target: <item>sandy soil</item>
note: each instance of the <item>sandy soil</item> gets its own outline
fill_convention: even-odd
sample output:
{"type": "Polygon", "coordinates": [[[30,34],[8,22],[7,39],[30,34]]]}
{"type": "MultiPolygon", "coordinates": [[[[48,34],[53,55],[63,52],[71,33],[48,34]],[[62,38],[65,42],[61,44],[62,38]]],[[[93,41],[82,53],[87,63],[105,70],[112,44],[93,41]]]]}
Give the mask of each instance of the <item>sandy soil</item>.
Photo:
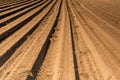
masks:
{"type": "Polygon", "coordinates": [[[120,1],[118,0],[60,0],[4,0],[0,0],[0,80],[120,80],[120,22],[120,1]]]}

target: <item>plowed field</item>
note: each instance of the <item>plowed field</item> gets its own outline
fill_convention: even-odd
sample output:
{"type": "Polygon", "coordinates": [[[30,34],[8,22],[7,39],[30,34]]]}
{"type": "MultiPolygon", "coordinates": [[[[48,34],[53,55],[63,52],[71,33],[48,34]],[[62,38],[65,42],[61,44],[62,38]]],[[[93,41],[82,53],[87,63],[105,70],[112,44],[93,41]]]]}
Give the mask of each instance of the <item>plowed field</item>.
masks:
{"type": "Polygon", "coordinates": [[[116,0],[112,1],[113,0],[0,0],[0,80],[120,80],[120,1],[116,0]]]}

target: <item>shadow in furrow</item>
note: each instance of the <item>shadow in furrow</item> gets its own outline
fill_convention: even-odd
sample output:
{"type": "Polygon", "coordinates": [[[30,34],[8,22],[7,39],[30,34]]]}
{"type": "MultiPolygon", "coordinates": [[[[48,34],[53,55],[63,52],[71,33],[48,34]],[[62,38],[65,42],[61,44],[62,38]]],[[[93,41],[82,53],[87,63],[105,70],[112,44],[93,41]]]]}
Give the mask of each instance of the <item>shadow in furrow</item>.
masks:
{"type": "Polygon", "coordinates": [[[39,25],[41,22],[45,17],[48,13],[34,26],[27,34],[26,34],[17,42],[16,43],[16,44],[11,47],[8,51],[4,53],[5,54],[1,56],[0,59],[0,66],[2,66],[12,55],[16,50],[16,49],[22,45],[25,41],[27,38],[27,36],[31,35],[39,26],[39,25]]]}
{"type": "MultiPolygon", "coordinates": [[[[27,5],[29,6],[26,6],[17,10],[11,12],[6,14],[0,15],[0,19],[2,19],[9,16],[19,12],[20,11],[25,9],[31,6],[31,5],[27,5]]],[[[35,3],[33,4],[32,5],[33,5],[37,4],[35,3]]]]}
{"type": "Polygon", "coordinates": [[[13,46],[5,53],[3,53],[5,54],[1,56],[0,59],[0,66],[2,66],[12,55],[16,50],[16,49],[22,45],[27,38],[27,36],[31,35],[36,29],[39,25],[39,23],[35,25],[27,34],[22,37],[24,38],[22,38],[13,46]]]}
{"type": "MultiPolygon", "coordinates": [[[[71,31],[72,41],[72,45],[73,53],[74,65],[75,77],[76,79],[74,80],[80,80],[78,69],[77,58],[76,59],[75,47],[73,38],[72,27],[71,27],[71,31]]],[[[72,26],[72,24],[70,22],[71,26],[72,26]]]]}
{"type": "Polygon", "coordinates": [[[21,1],[23,2],[19,1],[21,2],[17,1],[17,3],[15,3],[11,5],[12,4],[8,5],[4,5],[3,7],[0,7],[0,9],[2,9],[15,5],[20,4],[24,2],[29,2],[27,1],[21,1]]]}
{"type": "MultiPolygon", "coordinates": [[[[52,33],[53,35],[55,31],[55,27],[57,26],[59,15],[60,17],[60,10],[62,3],[62,1],[61,1],[58,14],[55,21],[53,26],[46,40],[46,41],[43,46],[34,64],[33,65],[31,72],[32,72],[33,76],[29,75],[28,74],[27,80],[35,80],[37,76],[38,71],[39,71],[42,64],[46,56],[47,51],[50,45],[50,38],[52,37],[52,33]]],[[[53,7],[54,7],[54,6],[53,5],[53,7]]]]}
{"type": "MultiPolygon", "coordinates": [[[[47,2],[47,0],[43,2],[40,2],[42,3],[38,5],[22,13],[11,18],[1,23],[0,24],[0,28],[6,25],[20,17],[31,11],[36,8],[42,5],[47,2]]],[[[33,6],[32,4],[31,6],[33,6]]],[[[35,5],[35,4],[34,3],[34,5],[35,5]]]]}
{"type": "Polygon", "coordinates": [[[67,9],[69,14],[70,26],[71,30],[70,28],[71,31],[72,43],[73,54],[74,66],[75,76],[75,80],[80,80],[80,78],[78,70],[77,57],[76,59],[75,46],[73,36],[72,28],[72,24],[71,19],[70,12],[68,4],[68,0],[66,4],[67,4],[67,9]]]}
{"type": "Polygon", "coordinates": [[[28,6],[35,5],[37,3],[43,2],[41,0],[36,2],[35,2],[36,1],[31,1],[27,2],[29,1],[23,3],[23,4],[16,5],[10,8],[4,9],[5,10],[0,10],[0,12],[2,12],[16,8],[24,5],[29,4],[33,2],[34,2],[36,3],[30,4],[32,5],[25,6],[25,8],[23,9],[30,7],[28,6]]]}
{"type": "Polygon", "coordinates": [[[25,25],[30,21],[41,12],[43,12],[41,11],[45,9],[44,8],[48,6],[52,1],[52,0],[48,3],[44,6],[44,7],[34,14],[28,18],[16,25],[7,31],[1,34],[0,37],[0,42],[1,42],[5,39],[12,34],[25,25]]]}

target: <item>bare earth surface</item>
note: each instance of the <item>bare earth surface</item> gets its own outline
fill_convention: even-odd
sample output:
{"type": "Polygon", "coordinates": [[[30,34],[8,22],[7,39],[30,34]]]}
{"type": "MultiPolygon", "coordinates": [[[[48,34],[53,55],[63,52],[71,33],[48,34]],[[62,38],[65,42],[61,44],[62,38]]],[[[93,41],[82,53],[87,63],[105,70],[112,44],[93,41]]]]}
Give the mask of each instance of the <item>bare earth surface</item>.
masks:
{"type": "Polygon", "coordinates": [[[120,0],[0,0],[0,80],[120,80],[120,0]]]}

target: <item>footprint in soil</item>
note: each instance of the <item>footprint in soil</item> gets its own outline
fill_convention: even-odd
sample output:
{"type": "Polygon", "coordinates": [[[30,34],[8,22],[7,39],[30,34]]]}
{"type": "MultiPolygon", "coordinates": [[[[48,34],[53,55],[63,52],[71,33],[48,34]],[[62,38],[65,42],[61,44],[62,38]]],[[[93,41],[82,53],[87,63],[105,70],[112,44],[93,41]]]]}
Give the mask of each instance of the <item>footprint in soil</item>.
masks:
{"type": "Polygon", "coordinates": [[[88,80],[89,80],[89,76],[88,73],[81,73],[82,74],[80,74],[82,78],[83,76],[83,79],[88,80]]]}
{"type": "Polygon", "coordinates": [[[118,21],[114,22],[119,25],[120,23],[119,19],[118,21]]]}

